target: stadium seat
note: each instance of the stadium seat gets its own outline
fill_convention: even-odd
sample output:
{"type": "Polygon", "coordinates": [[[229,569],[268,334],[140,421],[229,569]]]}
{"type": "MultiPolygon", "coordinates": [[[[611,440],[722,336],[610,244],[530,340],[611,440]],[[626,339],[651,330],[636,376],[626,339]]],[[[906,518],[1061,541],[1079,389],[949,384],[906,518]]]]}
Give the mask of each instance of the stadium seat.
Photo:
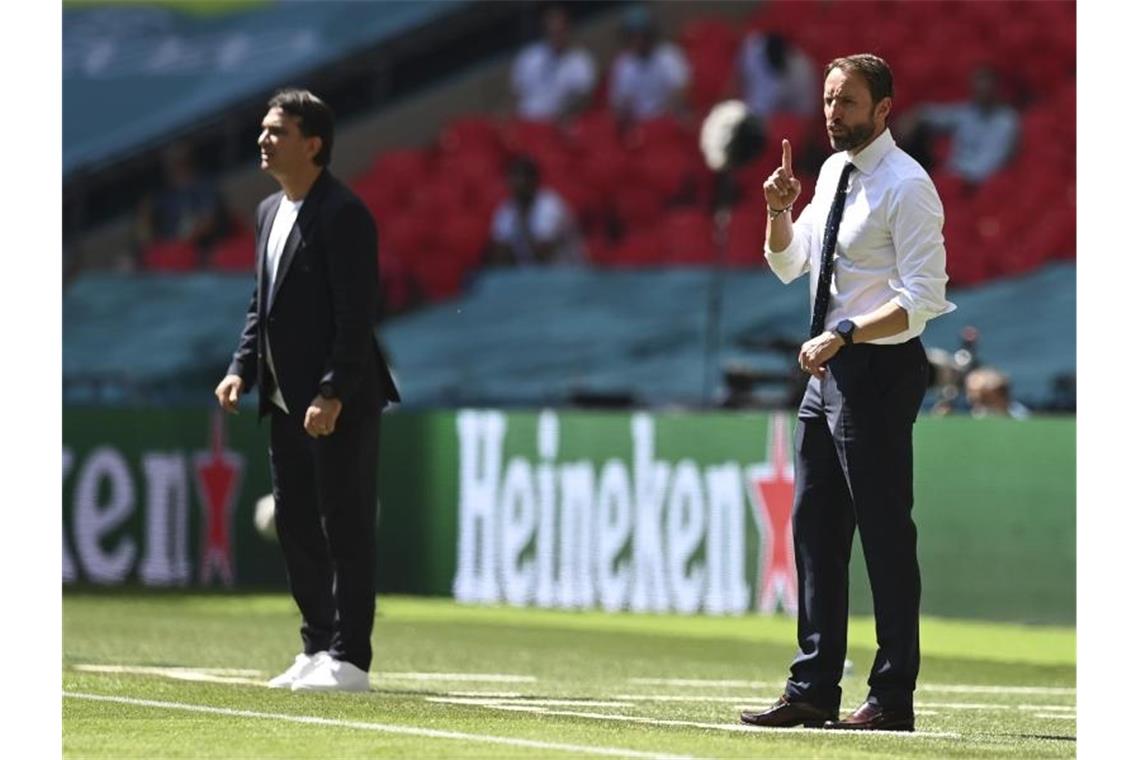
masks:
{"type": "Polygon", "coordinates": [[[661,240],[663,252],[661,263],[670,264],[711,264],[717,259],[716,247],[714,243],[712,218],[710,212],[691,209],[682,209],[669,212],[661,222],[661,240]]]}
{"type": "Polygon", "coordinates": [[[432,246],[422,249],[416,257],[409,262],[414,280],[423,295],[431,301],[440,301],[457,295],[461,290],[462,284],[467,268],[459,261],[440,248],[432,246]]]}
{"type": "Polygon", "coordinates": [[[439,141],[441,152],[446,155],[461,154],[476,154],[501,158],[503,151],[501,130],[497,122],[492,118],[472,115],[451,121],[441,131],[439,141]]]}
{"type": "Polygon", "coordinates": [[[488,219],[476,214],[469,214],[448,218],[443,222],[438,234],[439,250],[448,258],[459,262],[465,269],[478,265],[482,258],[489,241],[490,224],[488,219]]]}
{"type": "Polygon", "coordinates": [[[641,182],[635,183],[631,182],[616,190],[612,199],[614,215],[626,232],[643,229],[656,223],[665,203],[665,199],[657,188],[650,187],[641,182]]]}
{"type": "Polygon", "coordinates": [[[634,231],[628,234],[616,244],[609,249],[609,261],[612,266],[621,267],[638,267],[661,263],[663,251],[660,230],[655,227],[634,231]]]}
{"type": "Polygon", "coordinates": [[[408,214],[403,214],[390,219],[380,226],[380,239],[382,248],[396,257],[409,262],[419,256],[421,251],[434,244],[439,220],[408,214]]]}
{"type": "Polygon", "coordinates": [[[200,257],[198,250],[194,244],[181,241],[160,241],[150,245],[142,252],[141,261],[144,270],[159,272],[184,272],[193,270],[198,268],[200,257]]]}
{"type": "Polygon", "coordinates": [[[557,125],[549,122],[512,119],[504,124],[502,131],[503,145],[509,155],[527,154],[535,157],[560,153],[565,150],[565,137],[557,125]]]}
{"type": "Polygon", "coordinates": [[[753,267],[765,265],[764,250],[766,220],[763,205],[754,204],[740,204],[734,210],[729,225],[725,263],[730,266],[753,267]]]}
{"type": "Polygon", "coordinates": [[[651,151],[687,149],[695,150],[697,145],[697,135],[693,130],[671,115],[644,120],[633,125],[625,135],[625,146],[631,151],[651,151]]]}
{"type": "Polygon", "coordinates": [[[609,109],[596,109],[580,115],[568,128],[567,137],[572,148],[580,154],[585,154],[592,150],[619,148],[621,140],[617,123],[609,109]]]}
{"type": "Polygon", "coordinates": [[[215,245],[208,256],[207,265],[211,270],[238,272],[251,272],[255,267],[255,240],[253,232],[244,228],[220,241],[215,245]]]}

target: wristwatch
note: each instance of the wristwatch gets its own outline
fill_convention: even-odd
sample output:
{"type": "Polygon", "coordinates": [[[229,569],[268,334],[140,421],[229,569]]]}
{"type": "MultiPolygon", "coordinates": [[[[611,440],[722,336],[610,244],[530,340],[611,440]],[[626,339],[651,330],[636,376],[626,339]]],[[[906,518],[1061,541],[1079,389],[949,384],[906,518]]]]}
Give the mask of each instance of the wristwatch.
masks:
{"type": "Polygon", "coordinates": [[[334,385],[329,381],[325,381],[320,383],[318,391],[321,397],[327,399],[336,399],[338,396],[334,385]]]}
{"type": "Polygon", "coordinates": [[[842,319],[836,327],[835,331],[843,340],[845,345],[854,345],[854,333],[857,327],[855,323],[849,319],[842,319]]]}

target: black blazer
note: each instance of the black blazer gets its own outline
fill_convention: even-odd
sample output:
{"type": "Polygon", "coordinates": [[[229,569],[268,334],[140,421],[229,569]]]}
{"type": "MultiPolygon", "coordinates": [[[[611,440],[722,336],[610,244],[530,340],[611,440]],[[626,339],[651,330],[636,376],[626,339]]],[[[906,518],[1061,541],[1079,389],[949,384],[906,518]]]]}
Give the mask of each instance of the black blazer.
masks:
{"type": "Polygon", "coordinates": [[[400,397],[373,334],[380,301],[376,227],[371,214],[355,194],[324,169],[306,197],[283,250],[272,290],[266,281],[266,248],[272,224],[284,192],[280,191],[264,199],[258,206],[256,236],[257,279],[243,330],[228,373],[241,376],[244,390],[259,387],[259,417],[271,410],[272,383],[266,363],[266,337],[271,342],[276,377],[290,414],[303,414],[324,381],[333,385],[347,412],[367,405],[381,408],[400,397]]]}

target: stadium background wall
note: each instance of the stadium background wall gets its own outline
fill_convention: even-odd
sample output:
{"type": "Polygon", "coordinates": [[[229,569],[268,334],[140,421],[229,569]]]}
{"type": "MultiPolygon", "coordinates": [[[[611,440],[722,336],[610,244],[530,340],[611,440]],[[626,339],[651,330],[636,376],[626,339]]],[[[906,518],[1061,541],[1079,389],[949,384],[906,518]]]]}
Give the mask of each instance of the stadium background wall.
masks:
{"type": "MultiPolygon", "coordinates": [[[[467,602],[735,614],[751,611],[785,613],[795,608],[794,568],[788,537],[795,421],[790,415],[765,413],[625,412],[460,410],[386,413],[382,426],[381,493],[378,572],[382,591],[454,596],[467,602]]],[[[265,435],[250,410],[232,418],[204,409],[107,409],[68,407],[63,420],[63,581],[72,586],[131,584],[166,587],[284,587],[284,571],[278,548],[255,531],[252,517],[256,500],[270,491],[265,435]]],[[[1015,420],[922,417],[915,428],[916,507],[925,614],[1060,625],[1075,623],[1075,418],[1015,420]]],[[[852,564],[852,611],[870,613],[871,599],[857,539],[852,564]]]]}

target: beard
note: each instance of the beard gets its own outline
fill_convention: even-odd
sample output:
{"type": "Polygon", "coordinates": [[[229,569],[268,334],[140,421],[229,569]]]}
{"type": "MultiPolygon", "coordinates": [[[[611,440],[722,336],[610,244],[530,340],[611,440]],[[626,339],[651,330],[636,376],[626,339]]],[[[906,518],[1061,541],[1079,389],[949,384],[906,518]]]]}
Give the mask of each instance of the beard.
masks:
{"type": "Polygon", "coordinates": [[[834,150],[851,150],[862,146],[870,139],[874,132],[874,123],[869,121],[847,127],[843,133],[836,135],[829,132],[829,140],[834,150]]]}

